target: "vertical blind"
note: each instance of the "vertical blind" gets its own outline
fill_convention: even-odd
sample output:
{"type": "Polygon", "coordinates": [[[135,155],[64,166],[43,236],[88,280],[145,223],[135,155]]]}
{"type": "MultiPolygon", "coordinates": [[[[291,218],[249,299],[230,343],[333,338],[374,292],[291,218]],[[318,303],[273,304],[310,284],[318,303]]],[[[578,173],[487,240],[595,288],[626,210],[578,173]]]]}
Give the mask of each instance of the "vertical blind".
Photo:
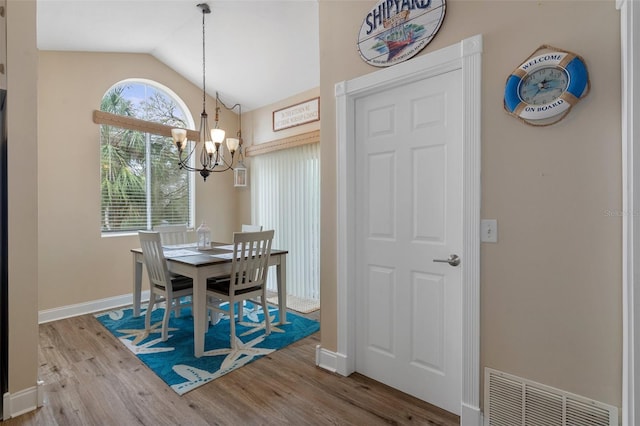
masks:
{"type": "MultiPolygon", "coordinates": [[[[319,299],[320,237],[320,186],[319,143],[313,143],[253,157],[250,175],[252,203],[252,223],[262,225],[264,230],[275,229],[273,244],[274,248],[288,250],[287,263],[287,293],[298,297],[310,299],[319,299]]],[[[276,290],[275,273],[270,272],[268,280],[268,289],[276,290]]]]}

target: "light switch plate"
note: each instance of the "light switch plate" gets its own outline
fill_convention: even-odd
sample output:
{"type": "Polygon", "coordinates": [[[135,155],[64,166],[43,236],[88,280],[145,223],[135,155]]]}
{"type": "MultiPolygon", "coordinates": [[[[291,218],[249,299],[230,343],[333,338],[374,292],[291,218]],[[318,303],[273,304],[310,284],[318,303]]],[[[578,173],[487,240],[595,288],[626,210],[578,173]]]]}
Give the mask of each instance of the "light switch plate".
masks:
{"type": "Polygon", "coordinates": [[[497,220],[493,219],[485,219],[481,221],[481,242],[486,242],[497,243],[498,235],[497,220]]]}

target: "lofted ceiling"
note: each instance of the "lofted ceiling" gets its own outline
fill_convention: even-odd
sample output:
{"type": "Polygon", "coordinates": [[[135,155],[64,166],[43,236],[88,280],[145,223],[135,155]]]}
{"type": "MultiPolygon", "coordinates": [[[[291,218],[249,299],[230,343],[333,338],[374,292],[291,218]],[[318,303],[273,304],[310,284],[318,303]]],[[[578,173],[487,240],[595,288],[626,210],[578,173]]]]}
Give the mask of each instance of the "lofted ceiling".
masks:
{"type": "MultiPolygon", "coordinates": [[[[319,86],[318,5],[316,0],[208,0],[211,12],[205,16],[206,50],[206,83],[208,95],[215,96],[216,90],[226,104],[241,103],[244,112],[255,109],[319,86]]],[[[55,51],[126,52],[150,54],[198,86],[202,88],[202,13],[197,0],[37,0],[37,45],[40,50],[55,51]]]]}

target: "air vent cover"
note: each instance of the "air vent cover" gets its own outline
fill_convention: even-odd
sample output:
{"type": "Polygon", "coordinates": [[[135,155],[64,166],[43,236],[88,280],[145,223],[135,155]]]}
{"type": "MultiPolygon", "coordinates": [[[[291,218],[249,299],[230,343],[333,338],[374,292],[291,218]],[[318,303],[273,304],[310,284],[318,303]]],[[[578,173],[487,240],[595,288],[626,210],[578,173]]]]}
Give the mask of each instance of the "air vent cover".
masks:
{"type": "Polygon", "coordinates": [[[615,407],[596,401],[489,368],[485,368],[485,426],[618,426],[618,411],[615,407]]]}

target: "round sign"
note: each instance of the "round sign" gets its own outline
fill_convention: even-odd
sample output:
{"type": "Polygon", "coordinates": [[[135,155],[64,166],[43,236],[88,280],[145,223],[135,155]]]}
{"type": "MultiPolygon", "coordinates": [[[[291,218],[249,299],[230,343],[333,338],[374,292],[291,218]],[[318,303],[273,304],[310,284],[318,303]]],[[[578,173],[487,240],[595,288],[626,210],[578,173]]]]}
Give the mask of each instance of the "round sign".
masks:
{"type": "Polygon", "coordinates": [[[548,52],[528,59],[515,70],[509,77],[505,85],[504,108],[512,115],[516,116],[530,124],[540,126],[553,124],[561,120],[577,102],[587,94],[590,86],[587,68],[583,59],[577,55],[563,51],[553,50],[548,52]]]}
{"type": "Polygon", "coordinates": [[[392,65],[413,57],[431,41],[440,28],[445,16],[446,4],[445,0],[380,0],[367,14],[360,29],[357,46],[362,59],[371,65],[382,67],[392,65]]]}

